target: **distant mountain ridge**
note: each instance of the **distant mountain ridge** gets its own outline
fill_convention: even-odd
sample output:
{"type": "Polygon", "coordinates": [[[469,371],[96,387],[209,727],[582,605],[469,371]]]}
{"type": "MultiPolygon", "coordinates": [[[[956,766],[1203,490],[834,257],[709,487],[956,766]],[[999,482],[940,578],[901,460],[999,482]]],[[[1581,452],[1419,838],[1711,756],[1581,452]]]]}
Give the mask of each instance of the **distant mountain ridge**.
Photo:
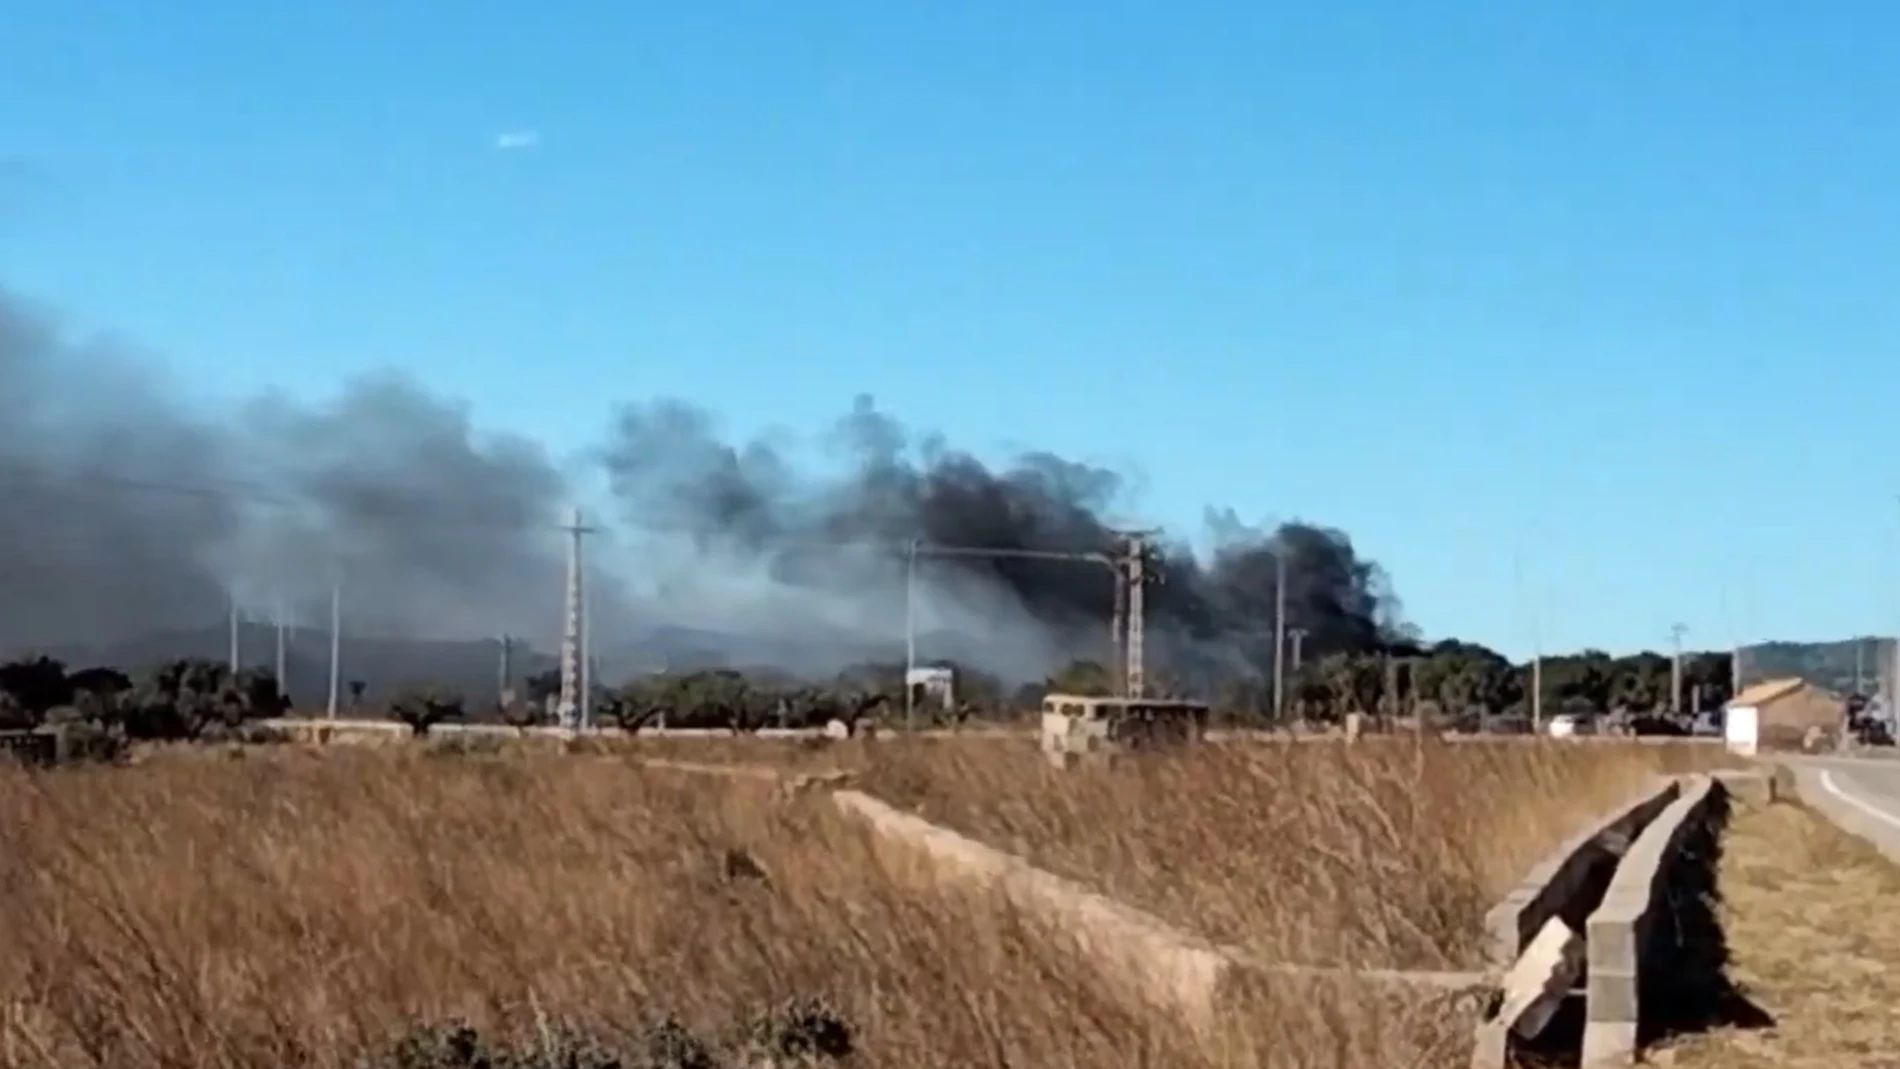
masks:
{"type": "Polygon", "coordinates": [[[1860,689],[1864,693],[1871,693],[1877,688],[1893,694],[1895,638],[1868,636],[1829,642],[1770,642],[1743,648],[1741,673],[1745,681],[1750,683],[1773,678],[1796,677],[1844,694],[1860,689]]]}

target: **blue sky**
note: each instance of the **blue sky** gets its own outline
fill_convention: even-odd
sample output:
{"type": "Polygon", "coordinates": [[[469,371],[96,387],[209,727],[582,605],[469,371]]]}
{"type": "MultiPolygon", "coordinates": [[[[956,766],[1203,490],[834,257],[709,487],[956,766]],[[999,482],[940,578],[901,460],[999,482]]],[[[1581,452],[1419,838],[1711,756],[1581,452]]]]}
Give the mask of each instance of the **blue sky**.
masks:
{"type": "Polygon", "coordinates": [[[1507,648],[1660,645],[1677,620],[1696,642],[1896,630],[1900,611],[1900,479],[1892,475],[1900,336],[1900,7],[1850,2],[1360,4],[877,2],[260,3],[0,0],[0,279],[90,327],[132,338],[212,402],[272,385],[322,395],[353,371],[397,366],[470,401],[479,419],[572,450],[599,434],[611,398],[687,397],[723,413],[732,431],[823,427],[864,391],[902,419],[988,456],[1031,445],[1134,472],[1138,491],[1124,517],[1196,530],[1205,504],[1339,525],[1389,568],[1413,618],[1431,635],[1462,634],[1507,648]],[[534,130],[538,144],[500,151],[497,135],[534,130]]]}

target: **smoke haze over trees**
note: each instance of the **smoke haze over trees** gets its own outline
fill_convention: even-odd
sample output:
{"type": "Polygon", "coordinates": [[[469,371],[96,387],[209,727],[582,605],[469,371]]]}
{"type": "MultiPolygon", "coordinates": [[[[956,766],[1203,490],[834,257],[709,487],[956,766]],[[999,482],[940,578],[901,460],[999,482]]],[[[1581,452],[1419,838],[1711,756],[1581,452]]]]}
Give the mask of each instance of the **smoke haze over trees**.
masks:
{"type": "MultiPolygon", "coordinates": [[[[596,648],[611,660],[668,628],[742,644],[748,655],[815,671],[902,651],[904,550],[908,543],[1105,552],[1125,488],[1113,473],[1039,453],[995,469],[933,437],[913,435],[862,397],[822,440],[835,464],[812,466],[795,448],[724,440],[712,413],[681,402],[634,400],[613,410],[581,477],[533,441],[476,427],[464,405],[399,376],[358,379],[324,403],[265,396],[229,412],[199,413],[127,349],[66,337],[54,316],[0,290],[0,389],[11,402],[0,428],[0,649],[101,646],[164,631],[215,626],[232,595],[259,618],[282,606],[296,622],[323,625],[332,567],[344,578],[348,631],[394,637],[474,640],[506,632],[546,645],[557,636],[565,544],[559,525],[570,502],[589,502],[604,532],[589,541],[596,648]]],[[[1268,663],[1278,545],[1287,556],[1289,617],[1305,630],[1308,656],[1369,648],[1402,632],[1387,577],[1340,532],[1299,524],[1255,531],[1226,513],[1209,516],[1214,548],[1202,558],[1165,539],[1148,615],[1158,654],[1183,663],[1257,672],[1268,663]]],[[[1038,677],[1070,656],[1102,653],[1112,598],[1110,573],[1097,563],[926,558],[918,613],[927,656],[954,656],[1007,676],[1038,677]]]]}

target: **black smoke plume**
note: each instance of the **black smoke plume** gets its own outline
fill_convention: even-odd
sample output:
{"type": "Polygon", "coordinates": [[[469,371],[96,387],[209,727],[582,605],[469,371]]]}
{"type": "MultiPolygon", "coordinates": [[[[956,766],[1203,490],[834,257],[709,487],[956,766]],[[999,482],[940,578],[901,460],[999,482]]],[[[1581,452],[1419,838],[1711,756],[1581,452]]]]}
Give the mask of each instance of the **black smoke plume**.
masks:
{"type": "MultiPolygon", "coordinates": [[[[1123,482],[1114,473],[1042,453],[1027,454],[999,471],[931,436],[916,442],[863,396],[829,437],[847,461],[843,476],[809,477],[769,442],[727,443],[708,412],[673,401],[622,408],[601,457],[628,525],[686,537],[700,559],[723,558],[744,584],[791,594],[774,627],[892,630],[909,545],[922,543],[928,655],[978,662],[1007,676],[1037,675],[1060,658],[1106,655],[1113,596],[1113,574],[1098,562],[932,555],[928,546],[1112,555],[1119,535],[1104,519],[1122,498],[1123,482]]],[[[1269,531],[1246,527],[1229,512],[1209,515],[1214,551],[1201,560],[1179,542],[1163,543],[1148,603],[1150,632],[1163,658],[1180,670],[1264,672],[1270,662],[1279,553],[1286,558],[1287,619],[1306,633],[1305,650],[1315,656],[1339,649],[1365,649],[1396,636],[1397,604],[1381,568],[1357,555],[1346,534],[1300,522],[1269,531]]]]}
{"type": "MultiPolygon", "coordinates": [[[[830,463],[804,464],[798,451],[775,441],[726,442],[709,413],[678,401],[628,404],[615,411],[605,439],[578,474],[531,441],[475,428],[465,407],[400,377],[356,380],[325,405],[272,396],[208,416],[121,347],[70,339],[53,318],[0,290],[0,493],[0,649],[113,646],[156,632],[215,628],[233,596],[256,618],[283,612],[300,625],[323,625],[332,575],[342,578],[348,632],[406,639],[477,639],[512,633],[548,650],[559,636],[565,543],[558,526],[569,503],[592,496],[604,531],[590,540],[593,641],[608,676],[704,656],[826,674],[850,662],[903,656],[908,545],[1106,554],[1116,542],[1106,521],[1125,493],[1114,473],[1036,453],[996,470],[932,437],[915,438],[862,397],[826,438],[830,463]],[[586,489],[604,475],[605,498],[586,489]]],[[[1397,611],[1383,574],[1339,532],[1298,523],[1257,531],[1222,513],[1209,518],[1215,547],[1202,557],[1164,540],[1149,601],[1151,648],[1183,668],[1262,671],[1270,648],[1277,552],[1287,556],[1289,619],[1307,633],[1307,654],[1373,645],[1389,632],[1397,611]]],[[[1113,587],[1100,563],[940,556],[927,549],[918,561],[914,611],[921,658],[969,662],[1010,677],[1037,677],[1065,657],[1105,653],[1113,587]]]]}

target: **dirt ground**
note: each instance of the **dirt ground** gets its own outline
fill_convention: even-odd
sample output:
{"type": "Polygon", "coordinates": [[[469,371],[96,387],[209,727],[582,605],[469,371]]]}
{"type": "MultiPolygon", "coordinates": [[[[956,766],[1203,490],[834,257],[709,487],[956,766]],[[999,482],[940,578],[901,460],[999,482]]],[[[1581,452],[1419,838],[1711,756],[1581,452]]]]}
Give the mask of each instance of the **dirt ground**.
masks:
{"type": "Polygon", "coordinates": [[[1773,1027],[1751,1030],[1734,1029],[1673,1041],[1654,1060],[1689,1069],[1867,1069],[1900,1066],[1900,870],[1864,843],[1799,805],[1781,804],[1761,809],[1737,807],[1721,860],[1722,915],[1731,957],[1730,977],[1750,1000],[1774,1019],[1773,1027]]]}

